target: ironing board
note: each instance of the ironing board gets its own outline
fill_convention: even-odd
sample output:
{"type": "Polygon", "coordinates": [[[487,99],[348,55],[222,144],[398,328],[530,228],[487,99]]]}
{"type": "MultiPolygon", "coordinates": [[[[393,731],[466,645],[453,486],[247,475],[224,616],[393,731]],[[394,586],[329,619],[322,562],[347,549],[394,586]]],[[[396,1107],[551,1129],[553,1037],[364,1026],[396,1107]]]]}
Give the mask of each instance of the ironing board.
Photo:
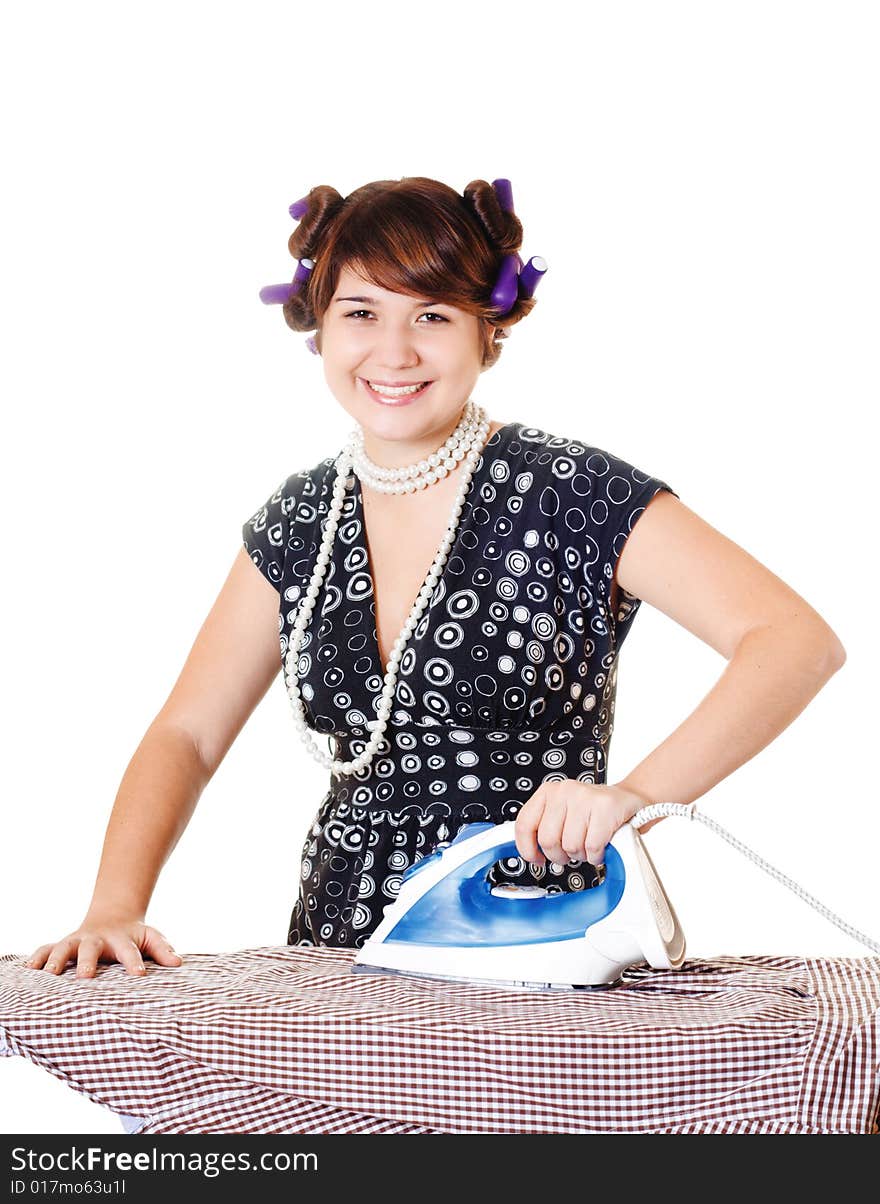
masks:
{"type": "Polygon", "coordinates": [[[514,1133],[876,1133],[880,1098],[880,958],[811,958],[795,956],[735,956],[687,960],[678,972],[631,966],[616,989],[596,991],[542,991],[388,975],[352,974],[353,949],[301,946],[262,947],[222,954],[190,953],[179,968],[147,963],[147,975],[134,979],[119,964],[99,965],[95,979],[76,980],[73,963],[58,977],[24,967],[24,955],[0,956],[0,1053],[25,1057],[93,1101],[119,1112],[123,1127],[132,1133],[353,1134],[514,1133]]]}

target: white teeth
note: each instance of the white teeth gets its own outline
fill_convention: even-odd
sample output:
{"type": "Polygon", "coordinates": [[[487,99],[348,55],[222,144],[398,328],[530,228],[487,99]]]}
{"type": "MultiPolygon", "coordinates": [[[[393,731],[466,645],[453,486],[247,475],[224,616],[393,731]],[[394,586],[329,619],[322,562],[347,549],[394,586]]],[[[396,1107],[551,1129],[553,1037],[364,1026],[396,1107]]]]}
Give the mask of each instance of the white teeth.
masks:
{"type": "Polygon", "coordinates": [[[371,388],[378,393],[390,396],[400,396],[417,391],[423,387],[424,382],[416,385],[397,387],[391,387],[368,382],[371,388]]]}

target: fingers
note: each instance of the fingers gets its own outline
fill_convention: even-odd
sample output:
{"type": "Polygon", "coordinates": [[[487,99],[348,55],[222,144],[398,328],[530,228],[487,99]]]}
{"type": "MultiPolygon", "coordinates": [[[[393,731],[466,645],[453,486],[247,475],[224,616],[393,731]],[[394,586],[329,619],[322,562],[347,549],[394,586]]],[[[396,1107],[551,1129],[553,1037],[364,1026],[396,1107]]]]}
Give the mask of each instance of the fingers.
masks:
{"type": "Polygon", "coordinates": [[[146,970],[139,946],[129,937],[117,939],[111,947],[116,958],[124,967],[127,973],[137,976],[146,975],[146,970]]]}
{"type": "Polygon", "coordinates": [[[106,948],[110,960],[117,960],[124,968],[126,973],[139,977],[147,974],[139,946],[129,935],[124,933],[116,934],[111,933],[105,937],[95,936],[83,937],[80,942],[78,961],[76,976],[80,978],[92,978],[96,975],[97,964],[106,948]]]}
{"type": "Polygon", "coordinates": [[[176,966],[182,963],[182,959],[162,933],[153,928],[147,928],[144,944],[144,951],[156,962],[163,965],[176,966]]]}
{"type": "Polygon", "coordinates": [[[595,865],[600,863],[604,853],[605,844],[601,834],[601,820],[590,808],[588,802],[578,809],[568,808],[562,801],[559,806],[547,808],[538,830],[538,839],[540,846],[551,861],[562,866],[586,860],[595,865]]]}
{"type": "MultiPolygon", "coordinates": [[[[51,974],[63,974],[71,958],[76,961],[76,978],[95,978],[99,960],[118,961],[129,975],[140,978],[147,973],[141,946],[133,936],[139,936],[140,930],[111,930],[89,934],[72,934],[58,943],[42,945],[24,963],[27,968],[42,969],[51,974]]],[[[144,953],[157,963],[166,966],[179,966],[183,960],[161,933],[152,928],[144,928],[141,939],[144,953]]]]}
{"type": "Polygon", "coordinates": [[[65,970],[68,961],[75,950],[75,943],[73,937],[68,937],[59,942],[42,946],[36,951],[26,963],[28,967],[37,969],[44,968],[46,972],[53,974],[60,974],[65,970]]]}
{"type": "MultiPolygon", "coordinates": [[[[581,814],[569,811],[566,817],[561,838],[561,847],[562,855],[567,860],[560,862],[565,865],[569,860],[580,862],[589,858],[586,851],[592,819],[592,813],[589,809],[581,814]]],[[[554,860],[561,860],[557,856],[554,860]]]]}
{"type": "Polygon", "coordinates": [[[55,947],[51,944],[46,944],[36,950],[25,963],[26,967],[39,969],[43,967],[51,951],[55,947]]]}
{"type": "Polygon", "coordinates": [[[551,862],[564,865],[569,861],[569,855],[563,850],[563,833],[565,825],[566,813],[564,804],[557,802],[546,807],[537,832],[539,846],[551,862]]]}
{"type": "Polygon", "coordinates": [[[565,866],[570,861],[581,862],[585,860],[595,867],[604,864],[607,839],[604,833],[609,824],[593,811],[588,811],[584,817],[570,817],[566,820],[559,848],[554,848],[553,860],[565,866]]]}
{"type": "Polygon", "coordinates": [[[588,861],[594,865],[604,864],[606,846],[615,829],[606,807],[599,805],[605,796],[595,796],[589,784],[567,780],[545,783],[521,808],[515,820],[516,845],[520,855],[532,864],[543,865],[546,859],[564,867],[572,861],[588,861]]]}
{"type": "Polygon", "coordinates": [[[544,864],[545,859],[538,843],[537,835],[545,807],[546,793],[544,787],[540,787],[521,808],[515,818],[515,841],[519,854],[528,862],[538,865],[544,864]]]}
{"type": "Polygon", "coordinates": [[[583,785],[569,782],[545,783],[521,809],[516,818],[516,843],[521,855],[534,864],[543,865],[546,859],[564,866],[571,860],[583,860],[585,856],[585,843],[590,814],[588,806],[569,807],[566,793],[551,790],[550,787],[583,785]]]}
{"type": "Polygon", "coordinates": [[[76,978],[95,977],[97,963],[103,948],[103,941],[96,937],[83,937],[80,942],[77,964],[76,978]]]}
{"type": "Polygon", "coordinates": [[[594,839],[592,846],[588,843],[586,850],[586,858],[589,863],[596,867],[604,865],[606,853],[606,842],[598,842],[594,839]]]}

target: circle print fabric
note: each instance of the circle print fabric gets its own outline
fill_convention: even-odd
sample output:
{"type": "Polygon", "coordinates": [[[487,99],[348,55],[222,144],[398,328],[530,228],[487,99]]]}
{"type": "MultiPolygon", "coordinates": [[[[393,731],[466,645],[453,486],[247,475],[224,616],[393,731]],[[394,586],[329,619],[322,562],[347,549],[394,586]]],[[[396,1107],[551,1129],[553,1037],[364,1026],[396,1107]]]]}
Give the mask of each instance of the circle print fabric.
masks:
{"type": "MultiPolygon", "coordinates": [[[[617,685],[617,658],[641,601],[615,585],[614,571],[626,538],[655,494],[672,487],[603,449],[518,423],[507,423],[488,440],[478,461],[446,565],[401,660],[389,724],[372,763],[355,776],[333,775],[300,851],[298,893],[288,928],[288,943],[359,947],[380,922],[384,907],[398,896],[403,873],[413,862],[449,842],[469,823],[512,820],[542,782],[567,779],[605,783],[617,685]]],[[[364,751],[385,675],[378,648],[360,480],[352,473],[328,567],[298,658],[300,688],[309,728],[326,739],[333,755],[347,761],[364,751]]],[[[242,538],[254,564],[279,593],[279,640],[282,659],[322,538],[336,474],[334,456],[289,476],[242,526],[242,538]]],[[[550,891],[590,889],[596,874],[588,862],[531,866],[517,856],[492,866],[489,881],[541,886],[550,891]]],[[[291,730],[291,759],[306,754],[291,730]]]]}

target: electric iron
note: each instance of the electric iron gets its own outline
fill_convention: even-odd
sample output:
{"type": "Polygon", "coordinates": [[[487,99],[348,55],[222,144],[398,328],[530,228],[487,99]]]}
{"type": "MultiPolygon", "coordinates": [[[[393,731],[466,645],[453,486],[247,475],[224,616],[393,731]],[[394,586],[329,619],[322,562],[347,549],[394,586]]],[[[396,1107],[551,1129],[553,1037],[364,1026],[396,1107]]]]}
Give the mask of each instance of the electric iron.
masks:
{"type": "Polygon", "coordinates": [[[385,908],[383,919],[355,956],[351,972],[404,974],[546,989],[614,986],[627,966],[646,960],[654,969],[679,969],[685,957],[685,937],[636,827],[625,823],[606,846],[604,877],[597,885],[583,891],[548,893],[542,886],[490,885],[487,872],[496,861],[517,857],[514,820],[498,824],[483,822],[466,824],[452,842],[417,861],[405,871],[397,899],[385,908]]]}

